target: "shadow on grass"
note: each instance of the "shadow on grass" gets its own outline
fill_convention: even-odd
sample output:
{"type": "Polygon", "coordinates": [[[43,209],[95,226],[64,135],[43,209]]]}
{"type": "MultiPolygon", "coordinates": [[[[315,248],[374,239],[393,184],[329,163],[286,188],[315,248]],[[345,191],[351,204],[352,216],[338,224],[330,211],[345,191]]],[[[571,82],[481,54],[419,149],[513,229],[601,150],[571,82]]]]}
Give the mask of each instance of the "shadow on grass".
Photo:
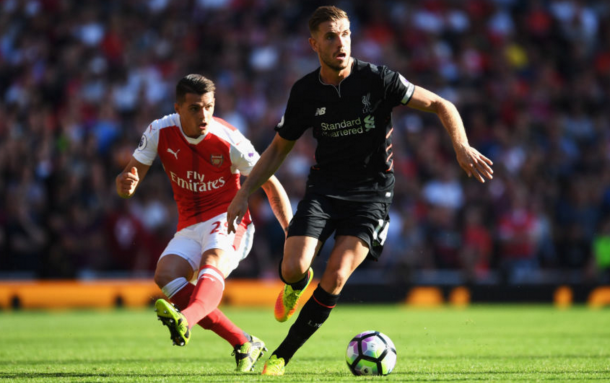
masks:
{"type": "MultiPolygon", "coordinates": [[[[54,365],[93,364],[97,365],[110,364],[157,363],[158,364],[177,364],[181,365],[195,363],[226,363],[228,359],[223,357],[202,359],[197,357],[187,358],[188,357],[172,358],[150,357],[152,358],[128,358],[106,359],[48,359],[26,360],[0,360],[0,366],[15,365],[25,366],[30,365],[54,365]]],[[[402,362],[416,362],[422,360],[452,360],[456,361],[463,360],[514,360],[527,359],[532,360],[577,359],[605,359],[610,358],[610,355],[560,354],[558,355],[489,355],[475,356],[471,355],[457,356],[446,356],[432,355],[414,356],[406,358],[398,355],[402,362]]],[[[316,357],[297,357],[293,363],[304,362],[328,362],[328,358],[316,357]]]]}

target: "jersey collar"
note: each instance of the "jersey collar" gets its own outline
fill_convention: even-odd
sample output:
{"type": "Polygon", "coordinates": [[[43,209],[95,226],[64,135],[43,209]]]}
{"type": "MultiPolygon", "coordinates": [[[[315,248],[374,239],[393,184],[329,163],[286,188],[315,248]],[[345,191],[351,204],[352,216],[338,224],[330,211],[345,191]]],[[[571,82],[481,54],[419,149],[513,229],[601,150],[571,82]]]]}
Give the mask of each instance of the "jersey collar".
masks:
{"type": "Polygon", "coordinates": [[[350,72],[347,77],[341,80],[339,84],[335,86],[335,85],[325,83],[322,79],[321,76],[321,66],[318,70],[318,78],[320,83],[324,86],[330,86],[334,88],[337,92],[337,93],[340,99],[341,97],[341,84],[347,79],[352,76],[352,74],[357,66],[356,61],[358,60],[354,58],[352,58],[352,67],[350,72]]]}
{"type": "Polygon", "coordinates": [[[337,86],[331,85],[333,84],[328,84],[323,81],[321,77],[321,66],[318,70],[318,76],[319,82],[323,85],[338,87],[348,78],[351,76],[354,70],[357,66],[356,64],[357,60],[356,58],[352,57],[352,67],[348,76],[341,80],[339,84],[337,86]]]}

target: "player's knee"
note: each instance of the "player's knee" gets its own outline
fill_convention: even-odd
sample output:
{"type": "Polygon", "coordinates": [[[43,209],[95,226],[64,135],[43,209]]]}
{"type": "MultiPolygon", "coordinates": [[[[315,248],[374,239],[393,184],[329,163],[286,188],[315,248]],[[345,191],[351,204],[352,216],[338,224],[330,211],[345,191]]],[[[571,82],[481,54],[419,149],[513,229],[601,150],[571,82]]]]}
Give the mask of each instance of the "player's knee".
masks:
{"type": "Polygon", "coordinates": [[[162,288],[175,279],[181,277],[176,275],[172,272],[168,270],[162,270],[158,269],[155,271],[154,280],[155,282],[159,288],[162,288]]]}
{"type": "Polygon", "coordinates": [[[325,279],[324,277],[326,287],[334,294],[341,290],[346,284],[350,274],[341,270],[334,270],[329,273],[325,279]]]}
{"type": "Polygon", "coordinates": [[[348,276],[346,275],[341,274],[337,274],[336,278],[334,280],[334,290],[340,289],[338,290],[340,290],[344,287],[347,282],[348,276]]]}
{"type": "Polygon", "coordinates": [[[280,277],[285,281],[292,283],[297,281],[303,278],[303,276],[308,270],[309,266],[302,262],[297,261],[293,261],[284,259],[281,266],[281,273],[280,277]]]}

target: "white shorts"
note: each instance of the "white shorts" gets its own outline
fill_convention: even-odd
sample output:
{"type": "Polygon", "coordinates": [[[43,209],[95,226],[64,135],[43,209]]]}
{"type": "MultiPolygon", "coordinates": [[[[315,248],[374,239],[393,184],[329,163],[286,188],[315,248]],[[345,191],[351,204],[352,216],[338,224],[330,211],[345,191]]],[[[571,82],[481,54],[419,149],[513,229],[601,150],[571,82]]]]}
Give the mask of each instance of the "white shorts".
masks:
{"type": "Polygon", "coordinates": [[[195,271],[199,270],[203,252],[212,249],[219,249],[224,250],[225,255],[220,269],[224,272],[226,277],[236,268],[241,260],[245,259],[251,249],[254,235],[254,226],[252,222],[246,225],[244,221],[236,227],[237,233],[228,234],[227,229],[228,224],[225,212],[209,220],[186,227],[176,233],[159,258],[160,259],[169,254],[175,254],[187,260],[195,271]]]}

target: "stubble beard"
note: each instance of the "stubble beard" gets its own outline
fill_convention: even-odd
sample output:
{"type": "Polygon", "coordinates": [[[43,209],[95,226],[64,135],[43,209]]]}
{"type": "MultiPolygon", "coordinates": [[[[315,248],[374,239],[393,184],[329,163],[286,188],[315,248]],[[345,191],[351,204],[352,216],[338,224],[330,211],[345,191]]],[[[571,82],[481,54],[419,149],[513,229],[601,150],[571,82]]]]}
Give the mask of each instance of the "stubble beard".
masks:
{"type": "Polygon", "coordinates": [[[345,60],[343,64],[336,64],[331,61],[333,59],[324,59],[323,57],[323,61],[327,67],[336,72],[339,72],[347,68],[351,60],[351,56],[346,56],[347,59],[345,60]]]}

